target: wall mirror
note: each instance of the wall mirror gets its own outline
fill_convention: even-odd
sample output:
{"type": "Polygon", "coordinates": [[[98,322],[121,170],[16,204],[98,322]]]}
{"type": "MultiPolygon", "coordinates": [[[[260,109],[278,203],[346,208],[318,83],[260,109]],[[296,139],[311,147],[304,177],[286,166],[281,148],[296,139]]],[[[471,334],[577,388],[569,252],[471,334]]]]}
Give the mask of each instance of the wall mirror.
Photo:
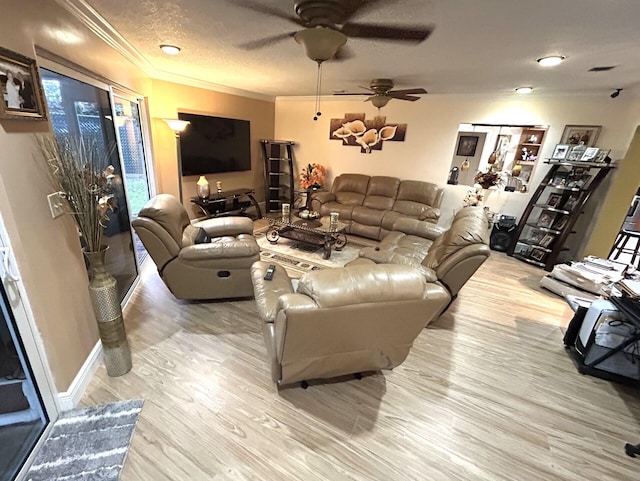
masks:
{"type": "Polygon", "coordinates": [[[447,183],[473,186],[478,183],[484,188],[521,192],[526,192],[528,183],[532,179],[536,166],[543,161],[540,156],[548,127],[544,125],[476,124],[460,124],[455,143],[447,183]]]}

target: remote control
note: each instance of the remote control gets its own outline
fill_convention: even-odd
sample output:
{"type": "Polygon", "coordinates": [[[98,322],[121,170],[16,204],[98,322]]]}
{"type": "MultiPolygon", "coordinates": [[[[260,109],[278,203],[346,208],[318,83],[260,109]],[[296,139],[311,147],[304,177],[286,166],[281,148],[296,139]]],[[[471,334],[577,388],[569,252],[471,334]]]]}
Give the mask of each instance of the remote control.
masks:
{"type": "Polygon", "coordinates": [[[271,264],[268,268],[264,276],[264,280],[271,281],[273,277],[275,269],[275,265],[271,264]]]}

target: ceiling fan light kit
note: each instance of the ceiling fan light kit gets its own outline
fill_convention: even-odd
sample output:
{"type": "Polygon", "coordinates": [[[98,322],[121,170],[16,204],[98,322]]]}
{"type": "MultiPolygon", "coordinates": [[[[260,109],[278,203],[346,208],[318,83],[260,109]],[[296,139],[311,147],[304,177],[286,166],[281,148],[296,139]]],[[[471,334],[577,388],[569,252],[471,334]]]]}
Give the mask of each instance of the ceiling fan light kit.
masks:
{"type": "Polygon", "coordinates": [[[339,48],[343,46],[347,41],[347,37],[342,33],[327,27],[315,27],[297,32],[294,36],[295,41],[304,47],[306,55],[312,60],[319,62],[327,61],[335,56],[339,48]]]}

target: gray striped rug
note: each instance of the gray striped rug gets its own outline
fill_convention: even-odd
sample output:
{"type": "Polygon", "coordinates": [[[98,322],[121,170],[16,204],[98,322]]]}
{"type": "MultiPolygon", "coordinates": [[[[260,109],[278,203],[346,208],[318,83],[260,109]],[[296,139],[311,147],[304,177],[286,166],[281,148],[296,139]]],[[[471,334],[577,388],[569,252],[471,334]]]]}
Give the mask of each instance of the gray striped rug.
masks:
{"type": "Polygon", "coordinates": [[[28,472],[25,479],[29,481],[115,481],[119,479],[137,419],[143,404],[143,400],[131,400],[64,412],[56,422],[28,472]]]}

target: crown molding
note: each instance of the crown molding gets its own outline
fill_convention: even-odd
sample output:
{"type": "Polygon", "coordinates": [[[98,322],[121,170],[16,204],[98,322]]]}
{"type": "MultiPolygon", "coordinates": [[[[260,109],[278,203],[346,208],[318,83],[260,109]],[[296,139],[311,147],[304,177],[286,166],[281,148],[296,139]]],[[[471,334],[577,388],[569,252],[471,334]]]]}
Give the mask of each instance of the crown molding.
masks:
{"type": "Polygon", "coordinates": [[[158,69],[137,49],[129,42],[104,18],[84,0],[55,0],[58,4],[70,13],[92,32],[133,64],[137,66],[152,79],[163,80],[199,88],[235,95],[274,102],[275,96],[258,93],[221,85],[195,78],[158,69]]]}

